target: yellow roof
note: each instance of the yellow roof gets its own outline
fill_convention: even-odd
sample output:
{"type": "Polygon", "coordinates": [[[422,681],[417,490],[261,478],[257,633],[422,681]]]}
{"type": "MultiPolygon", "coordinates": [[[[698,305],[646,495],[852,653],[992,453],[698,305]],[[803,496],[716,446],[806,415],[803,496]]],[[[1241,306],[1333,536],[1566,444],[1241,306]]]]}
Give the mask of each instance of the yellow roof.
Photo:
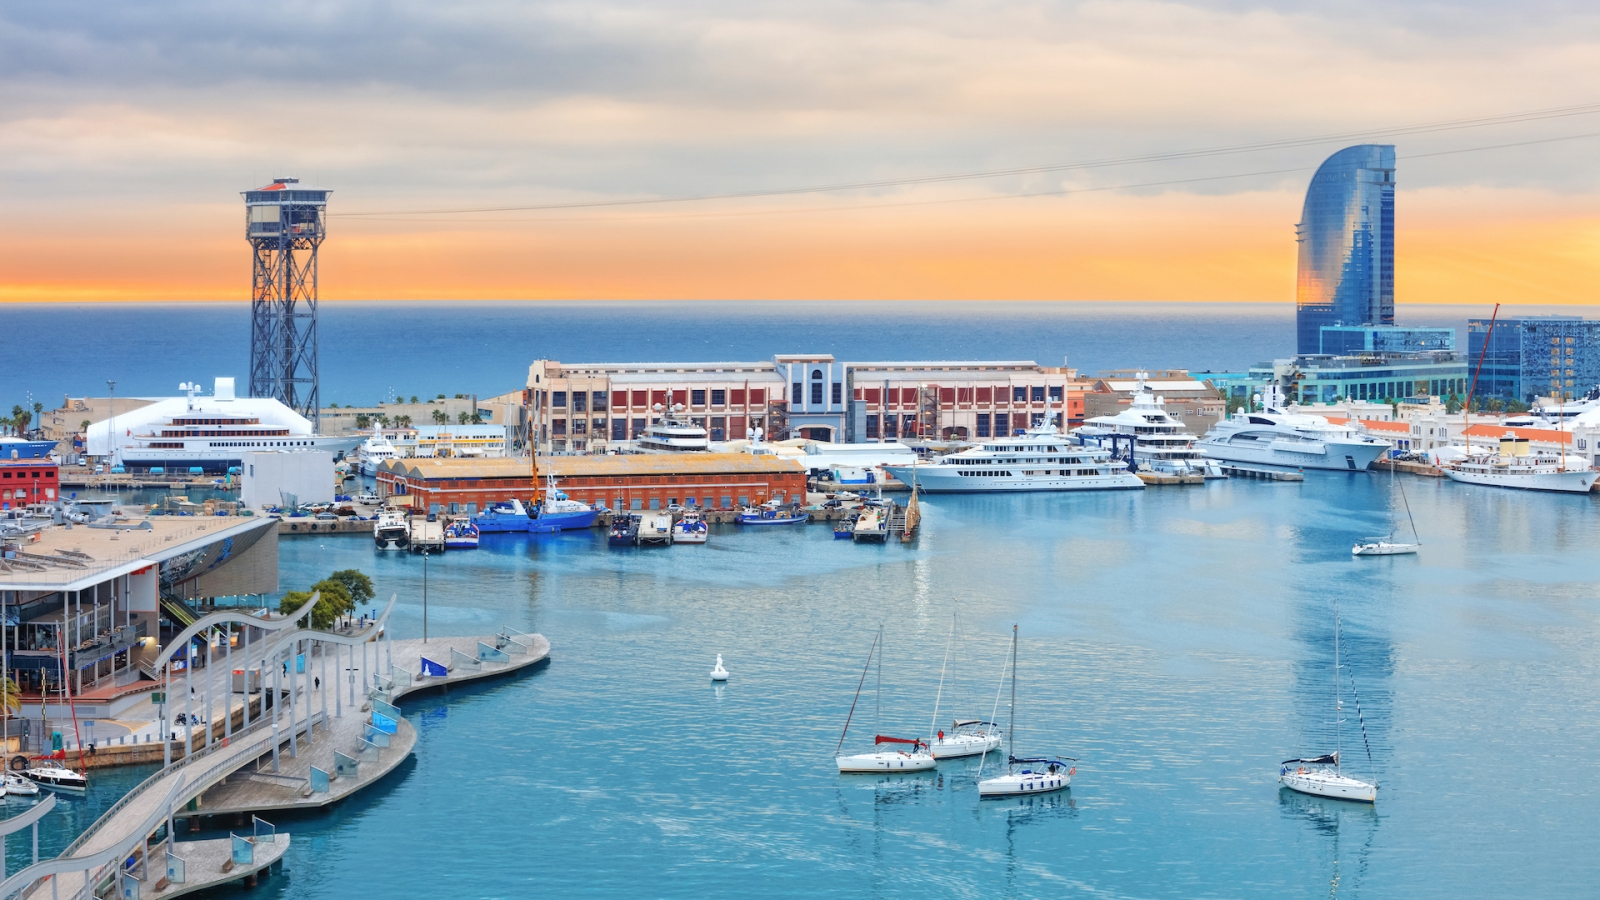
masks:
{"type": "MultiPolygon", "coordinates": [[[[737,453],[682,452],[678,453],[538,457],[539,477],[624,476],[802,473],[804,468],[795,459],[737,453]]],[[[529,476],[528,460],[519,458],[410,458],[385,461],[379,470],[415,479],[444,479],[525,478],[529,476]]]]}

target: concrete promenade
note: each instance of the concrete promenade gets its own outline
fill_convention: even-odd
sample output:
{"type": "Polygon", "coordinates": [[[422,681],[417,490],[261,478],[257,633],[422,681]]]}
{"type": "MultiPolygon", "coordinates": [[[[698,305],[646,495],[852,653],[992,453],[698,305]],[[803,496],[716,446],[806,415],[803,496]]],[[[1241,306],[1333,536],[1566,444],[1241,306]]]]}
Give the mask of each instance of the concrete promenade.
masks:
{"type": "Polygon", "coordinates": [[[163,875],[167,871],[168,841],[151,848],[148,871],[157,875],[154,879],[144,879],[139,896],[144,900],[165,900],[244,879],[252,879],[282,859],[290,846],[290,835],[283,833],[272,836],[272,840],[256,841],[252,848],[252,861],[248,864],[233,863],[232,838],[179,842],[172,848],[175,854],[184,861],[184,881],[172,882],[163,875]]]}

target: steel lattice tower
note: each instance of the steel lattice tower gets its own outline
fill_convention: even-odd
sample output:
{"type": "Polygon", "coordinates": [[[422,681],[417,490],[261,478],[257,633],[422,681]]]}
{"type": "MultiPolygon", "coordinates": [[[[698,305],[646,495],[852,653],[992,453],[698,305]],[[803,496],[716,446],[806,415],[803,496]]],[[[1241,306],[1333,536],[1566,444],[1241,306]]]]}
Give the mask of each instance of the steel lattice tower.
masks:
{"type": "Polygon", "coordinates": [[[276,398],[317,425],[319,411],[317,313],[318,286],[317,251],[324,237],[327,198],[331,191],[300,186],[296,178],[281,178],[260,189],[242,192],[247,206],[247,237],[252,249],[252,316],[249,396],[276,398]]]}

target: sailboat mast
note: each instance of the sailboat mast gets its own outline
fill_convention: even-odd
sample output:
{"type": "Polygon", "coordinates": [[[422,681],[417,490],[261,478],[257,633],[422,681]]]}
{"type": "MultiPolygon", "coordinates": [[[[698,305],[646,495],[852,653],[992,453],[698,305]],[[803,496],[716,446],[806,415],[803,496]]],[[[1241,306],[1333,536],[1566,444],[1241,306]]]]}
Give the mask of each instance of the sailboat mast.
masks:
{"type": "Polygon", "coordinates": [[[1011,699],[1010,708],[1010,714],[1008,728],[1008,765],[1010,759],[1014,757],[1015,719],[1017,672],[1017,634],[1018,626],[1014,623],[1013,630],[1011,699]]]}
{"type": "Polygon", "coordinates": [[[864,666],[862,675],[858,683],[858,687],[852,702],[851,708],[844,726],[839,743],[836,749],[836,756],[841,749],[848,732],[853,714],[859,699],[859,695],[864,684],[864,679],[872,664],[873,658],[878,646],[878,639],[876,635],[872,646],[869,650],[869,656],[864,666]]]}
{"type": "Polygon", "coordinates": [[[942,699],[942,687],[947,668],[948,660],[953,642],[955,626],[955,618],[953,614],[951,631],[947,642],[947,646],[944,661],[941,667],[941,673],[932,720],[929,733],[929,743],[931,748],[937,726],[939,706],[942,699]]]}
{"type": "Polygon", "coordinates": [[[881,722],[881,693],[883,653],[882,644],[882,628],[880,624],[877,678],[877,684],[875,690],[875,716],[874,737],[882,733],[881,722]]]}
{"type": "Polygon", "coordinates": [[[1340,624],[1336,598],[1334,602],[1335,624],[1335,640],[1333,673],[1334,677],[1336,746],[1334,757],[1336,772],[1339,767],[1339,759],[1342,746],[1342,736],[1341,732],[1342,722],[1341,697],[1339,680],[1340,660],[1340,624]]]}

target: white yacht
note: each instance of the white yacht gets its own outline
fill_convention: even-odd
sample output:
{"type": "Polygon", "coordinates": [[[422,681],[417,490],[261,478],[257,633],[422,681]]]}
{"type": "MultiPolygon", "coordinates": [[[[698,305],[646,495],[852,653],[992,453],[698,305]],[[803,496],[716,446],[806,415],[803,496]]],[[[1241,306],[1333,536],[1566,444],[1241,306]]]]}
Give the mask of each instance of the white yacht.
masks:
{"type": "Polygon", "coordinates": [[[1073,444],[1068,437],[1045,425],[1018,436],[986,439],[978,446],[939,458],[931,463],[885,466],[885,470],[900,482],[917,485],[925,493],[964,492],[998,492],[1139,489],[1145,485],[1107,450],[1073,444]]]}
{"type": "Polygon", "coordinates": [[[1185,431],[1182,421],[1166,413],[1163,399],[1156,396],[1146,383],[1146,374],[1141,372],[1129,407],[1115,415],[1093,417],[1074,432],[1080,443],[1111,450],[1115,456],[1119,444],[1132,443],[1132,469],[1145,468],[1157,473],[1183,475],[1198,474],[1208,478],[1226,477],[1218,463],[1195,448],[1196,436],[1185,431]]]}
{"type": "Polygon", "coordinates": [[[1452,481],[1489,486],[1529,490],[1580,493],[1590,492],[1600,474],[1587,460],[1575,455],[1564,458],[1552,453],[1531,454],[1528,439],[1509,432],[1501,438],[1498,452],[1473,453],[1453,462],[1441,463],[1439,467],[1452,481]]]}
{"type": "Polygon", "coordinates": [[[381,510],[374,524],[374,537],[377,548],[381,550],[402,550],[407,548],[410,540],[410,522],[405,510],[386,507],[381,510]]]}
{"type": "Polygon", "coordinates": [[[1335,425],[1323,416],[1286,411],[1275,388],[1269,388],[1267,400],[1260,411],[1240,411],[1215,425],[1196,445],[1205,455],[1219,460],[1289,467],[1359,471],[1365,470],[1390,447],[1389,443],[1363,433],[1348,425],[1335,425]]]}
{"type": "Polygon", "coordinates": [[[397,452],[393,443],[381,431],[374,429],[372,436],[368,437],[358,448],[357,453],[360,474],[370,477],[375,477],[379,466],[384,462],[397,457],[397,452]]]}
{"type": "MultiPolygon", "coordinates": [[[[662,416],[646,428],[645,432],[635,442],[638,449],[644,452],[658,453],[663,452],[704,452],[709,450],[709,442],[704,428],[682,418],[683,405],[675,405],[669,414],[662,416]]],[[[659,403],[654,410],[659,416],[664,410],[659,403]]]]}
{"type": "Polygon", "coordinates": [[[954,721],[951,733],[939,732],[931,746],[931,754],[937,759],[944,759],[980,755],[999,748],[1003,740],[1003,730],[994,723],[974,719],[954,721]]]}
{"type": "Polygon", "coordinates": [[[215,378],[212,397],[196,396],[201,388],[193,382],[179,385],[187,397],[163,399],[90,425],[87,437],[89,455],[110,457],[114,463],[131,469],[189,473],[196,470],[219,475],[242,466],[242,453],[250,450],[331,451],[337,460],[361,443],[360,435],[328,436],[315,434],[312,422],[274,398],[236,398],[234,378],[215,378]]]}

